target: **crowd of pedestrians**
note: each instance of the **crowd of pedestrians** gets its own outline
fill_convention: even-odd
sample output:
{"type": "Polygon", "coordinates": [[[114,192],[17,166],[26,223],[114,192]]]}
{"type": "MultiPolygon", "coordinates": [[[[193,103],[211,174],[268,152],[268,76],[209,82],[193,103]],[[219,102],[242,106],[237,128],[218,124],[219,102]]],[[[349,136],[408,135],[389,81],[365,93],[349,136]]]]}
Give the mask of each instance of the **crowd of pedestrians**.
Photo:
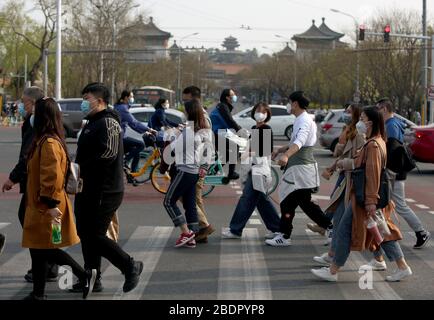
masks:
{"type": "MultiPolygon", "coordinates": [[[[346,124],[335,150],[336,161],[321,174],[328,181],[336,171],[337,180],[328,205],[324,210],[311,199],[320,187],[320,175],[313,149],[317,141],[317,126],[307,112],[310,101],[301,90],[289,95],[288,112],[296,117],[291,138],[287,146],[273,150],[273,131],[268,124],[272,117],[270,106],[262,102],[253,107],[251,114],[256,123],[250,130],[243,130],[231,115],[237,99],[235,91],[229,88],[222,91],[220,101],[209,115],[202,105],[200,88],[192,86],[185,89],[182,96],[187,123],[180,125],[170,122],[165,115],[169,100],[159,99],[148,127],[136,120],[128,109],[134,102],[133,92],[124,90],[114,108],[109,107],[110,91],[101,83],[92,83],[83,88],[81,109],[86,121],[78,140],[76,158],[71,160],[66,146],[59,106],[54,99],[45,97],[41,89],[33,86],[24,90],[20,112],[23,116],[22,143],[18,163],[2,186],[3,193],[19,183],[22,196],[17,215],[23,228],[22,247],[29,248],[32,264],[24,279],[33,283],[33,291],[25,298],[31,300],[45,300],[45,283],[58,280],[58,265],[69,265],[78,280],[69,291],[83,293],[83,298],[104,289],[101,274],[102,256],[116,267],[124,277],[123,292],[129,292],[136,287],[143,269],[143,263],[136,260],[121,248],[107,233],[123,200],[125,165],[133,172],[137,172],[140,155],[146,144],[124,135],[128,127],[156,142],[168,128],[177,128],[175,137],[158,146],[167,148],[172,159],[165,170],[170,174],[171,182],[162,204],[173,224],[181,230],[174,247],[196,248],[197,243],[206,243],[215,229],[209,222],[202,196],[204,181],[210,165],[219,157],[229,164],[227,180],[243,179],[244,188],[228,226],[220,235],[225,239],[242,239],[243,229],[256,208],[268,230],[264,244],[277,247],[290,247],[295,213],[298,206],[313,221],[307,227],[330,238],[329,251],[312,259],[324,268],[311,270],[314,275],[326,281],[337,281],[339,271],[345,264],[351,251],[371,250],[374,258],[361,269],[387,270],[383,255],[397,264],[397,271],[386,277],[386,281],[399,281],[413,274],[399,245],[402,235],[393,218],[394,212],[402,216],[416,234],[415,250],[424,247],[431,235],[405,201],[405,183],[407,168],[402,160],[407,155],[403,141],[403,126],[393,114],[393,106],[389,99],[381,99],[376,106],[363,108],[357,104],[348,105],[345,114],[346,124]],[[267,193],[271,178],[270,167],[273,160],[283,169],[279,187],[279,209],[267,193]],[[73,205],[65,189],[74,163],[79,165],[83,188],[75,196],[73,205]],[[83,268],[62,249],[80,242],[84,261],[83,268]],[[226,134],[231,129],[239,136],[248,140],[247,148],[241,152],[238,145],[226,134]],[[368,223],[378,217],[382,218],[385,226],[382,234],[374,233],[368,223]],[[383,183],[391,186],[386,200],[380,191],[383,183]],[[235,169],[238,162],[247,167],[243,176],[237,173],[235,169]],[[358,169],[363,170],[363,186],[353,175],[358,169]],[[55,239],[55,230],[61,230],[59,239],[55,239]],[[179,208],[178,201],[182,201],[184,212],[179,208]]],[[[5,242],[5,236],[0,233],[0,254],[5,242]]]]}

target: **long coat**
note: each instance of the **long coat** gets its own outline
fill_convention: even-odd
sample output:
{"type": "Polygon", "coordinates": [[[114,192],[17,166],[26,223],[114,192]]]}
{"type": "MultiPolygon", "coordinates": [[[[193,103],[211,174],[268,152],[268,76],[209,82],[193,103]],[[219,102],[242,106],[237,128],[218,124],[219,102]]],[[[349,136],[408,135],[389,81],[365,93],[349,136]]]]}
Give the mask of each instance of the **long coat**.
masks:
{"type": "Polygon", "coordinates": [[[66,247],[79,243],[80,241],[78,237],[74,220],[72,206],[64,187],[68,163],[66,153],[60,142],[56,139],[52,138],[40,139],[32,155],[29,155],[28,166],[28,172],[25,219],[23,230],[22,246],[26,248],[41,249],[48,249],[66,247]],[[61,224],[62,242],[57,245],[52,244],[51,237],[51,224],[52,220],[51,216],[46,213],[48,209],[48,205],[42,202],[40,197],[43,197],[55,200],[59,202],[57,206],[62,213],[61,224]]]}
{"type": "MultiPolygon", "coordinates": [[[[355,160],[355,168],[360,167],[366,158],[365,185],[365,205],[377,205],[379,198],[378,194],[380,183],[381,171],[386,161],[386,144],[380,135],[369,139],[370,140],[374,139],[378,142],[368,142],[355,160]]],[[[367,230],[365,222],[368,216],[364,207],[357,206],[353,182],[351,180],[350,185],[350,195],[352,208],[353,212],[351,250],[356,251],[362,251],[368,249],[374,252],[378,247],[373,240],[372,236],[367,230]]],[[[384,241],[398,240],[402,240],[402,235],[398,227],[392,221],[391,216],[394,210],[394,204],[392,199],[389,204],[383,211],[386,221],[391,232],[390,236],[385,237],[384,241]]]]}

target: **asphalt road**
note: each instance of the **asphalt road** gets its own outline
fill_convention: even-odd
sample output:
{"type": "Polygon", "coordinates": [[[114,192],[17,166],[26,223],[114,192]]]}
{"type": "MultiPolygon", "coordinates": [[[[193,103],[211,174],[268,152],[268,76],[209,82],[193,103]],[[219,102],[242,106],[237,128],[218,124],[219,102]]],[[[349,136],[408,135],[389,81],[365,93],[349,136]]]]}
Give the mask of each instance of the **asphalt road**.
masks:
{"type": "MultiPolygon", "coordinates": [[[[126,186],[125,198],[119,212],[121,226],[120,243],[125,250],[137,259],[144,261],[145,266],[138,288],[127,295],[120,294],[118,290],[123,286],[123,276],[105,261],[103,265],[103,283],[105,291],[92,295],[89,299],[150,299],[177,300],[220,299],[224,300],[241,299],[335,299],[339,300],[354,299],[432,299],[434,291],[434,250],[432,241],[422,250],[411,249],[416,240],[404,220],[400,219],[400,226],[404,234],[404,239],[401,243],[405,256],[414,273],[413,277],[399,283],[388,283],[384,281],[385,276],[396,267],[388,262],[389,270],[384,272],[373,272],[373,289],[360,289],[358,267],[371,259],[369,252],[351,254],[349,261],[341,273],[339,283],[326,283],[319,281],[310,273],[310,269],[317,266],[311,258],[326,251],[325,238],[306,232],[307,217],[300,211],[296,217],[291,247],[277,248],[264,246],[265,228],[259,216],[253,215],[240,240],[225,240],[220,237],[221,228],[228,226],[242,187],[237,183],[217,188],[205,201],[209,221],[217,230],[209,239],[208,244],[200,244],[194,249],[173,247],[179,231],[174,228],[162,204],[163,198],[149,183],[139,187],[126,186]]],[[[23,276],[30,267],[30,257],[26,249],[21,248],[21,229],[17,217],[17,212],[20,196],[16,187],[12,191],[0,195],[0,232],[7,235],[7,244],[0,258],[0,299],[20,299],[32,290],[32,285],[25,282],[23,276]]],[[[406,196],[410,205],[429,230],[434,234],[434,164],[420,164],[420,171],[411,171],[407,183],[406,196]]],[[[0,127],[0,183],[6,180],[18,157],[20,142],[19,127],[0,127]]],[[[61,289],[69,284],[66,272],[59,283],[49,283],[46,288],[49,299],[81,299],[80,294],[73,294],[61,289]]],[[[335,181],[323,181],[316,200],[324,207],[335,181]]],[[[331,153],[318,147],[315,152],[320,167],[324,168],[333,161],[331,153]]],[[[82,264],[81,247],[77,245],[66,250],[82,264]]],[[[75,153],[75,140],[67,140],[70,151],[75,153]]],[[[275,145],[284,145],[288,140],[276,137],[275,145]]],[[[272,197],[277,200],[277,194],[272,197]]]]}

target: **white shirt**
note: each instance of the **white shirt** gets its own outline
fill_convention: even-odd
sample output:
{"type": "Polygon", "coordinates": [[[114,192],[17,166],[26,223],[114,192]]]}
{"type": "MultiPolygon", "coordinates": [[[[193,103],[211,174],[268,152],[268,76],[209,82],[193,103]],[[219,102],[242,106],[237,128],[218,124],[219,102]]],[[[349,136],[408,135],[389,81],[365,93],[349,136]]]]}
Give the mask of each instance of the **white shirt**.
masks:
{"type": "Polygon", "coordinates": [[[296,144],[300,149],[303,147],[310,147],[315,145],[317,141],[317,128],[316,124],[305,110],[304,112],[297,117],[294,123],[293,128],[290,144],[296,144]]]}

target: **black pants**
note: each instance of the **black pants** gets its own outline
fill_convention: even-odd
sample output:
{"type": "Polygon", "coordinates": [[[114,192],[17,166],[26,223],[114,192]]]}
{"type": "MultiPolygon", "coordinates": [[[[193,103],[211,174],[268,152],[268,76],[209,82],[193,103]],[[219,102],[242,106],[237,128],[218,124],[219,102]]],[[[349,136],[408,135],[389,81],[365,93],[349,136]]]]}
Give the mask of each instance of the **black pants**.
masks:
{"type": "Polygon", "coordinates": [[[138,166],[140,159],[140,152],[144,150],[145,146],[144,142],[139,140],[128,137],[127,137],[123,139],[125,158],[124,157],[125,162],[129,162],[132,158],[131,170],[132,172],[136,172],[138,168],[138,166]]]}
{"type": "Polygon", "coordinates": [[[32,262],[33,284],[33,293],[37,296],[43,296],[45,291],[46,276],[49,269],[49,264],[60,265],[66,265],[71,267],[73,274],[79,278],[82,282],[86,279],[86,275],[85,271],[69,254],[64,251],[60,249],[30,249],[30,251],[32,262]]]}
{"type": "Polygon", "coordinates": [[[130,271],[132,266],[132,259],[117,243],[106,236],[106,232],[114,214],[121,204],[123,197],[123,193],[105,194],[96,195],[80,193],[75,197],[75,210],[77,230],[80,238],[85,265],[85,269],[96,269],[100,275],[101,263],[101,256],[107,259],[124,274],[130,271]]]}
{"type": "MultiPolygon", "coordinates": [[[[224,163],[223,165],[227,164],[232,158],[237,160],[238,162],[239,156],[239,146],[232,142],[228,139],[224,139],[226,147],[225,154],[220,154],[221,159],[224,163]],[[232,154],[236,152],[235,156],[232,154]]],[[[218,134],[214,134],[215,140],[215,150],[219,151],[220,152],[224,151],[223,149],[219,149],[219,145],[218,144],[219,138],[218,134]]],[[[229,164],[229,168],[228,175],[232,175],[235,172],[236,164],[229,164]]]]}
{"type": "MultiPolygon", "coordinates": [[[[23,228],[24,225],[25,214],[26,206],[26,193],[23,193],[22,196],[18,212],[18,216],[20,223],[23,228]]],[[[52,277],[57,276],[58,272],[58,265],[54,263],[49,263],[48,266],[48,275],[52,277]]]]}
{"type": "Polygon", "coordinates": [[[321,227],[325,229],[333,227],[330,218],[327,217],[319,206],[312,201],[312,189],[301,189],[295,191],[288,195],[280,205],[281,211],[280,232],[284,234],[286,238],[290,238],[293,228],[293,220],[295,216],[295,211],[298,206],[304,211],[307,216],[321,227]]]}

